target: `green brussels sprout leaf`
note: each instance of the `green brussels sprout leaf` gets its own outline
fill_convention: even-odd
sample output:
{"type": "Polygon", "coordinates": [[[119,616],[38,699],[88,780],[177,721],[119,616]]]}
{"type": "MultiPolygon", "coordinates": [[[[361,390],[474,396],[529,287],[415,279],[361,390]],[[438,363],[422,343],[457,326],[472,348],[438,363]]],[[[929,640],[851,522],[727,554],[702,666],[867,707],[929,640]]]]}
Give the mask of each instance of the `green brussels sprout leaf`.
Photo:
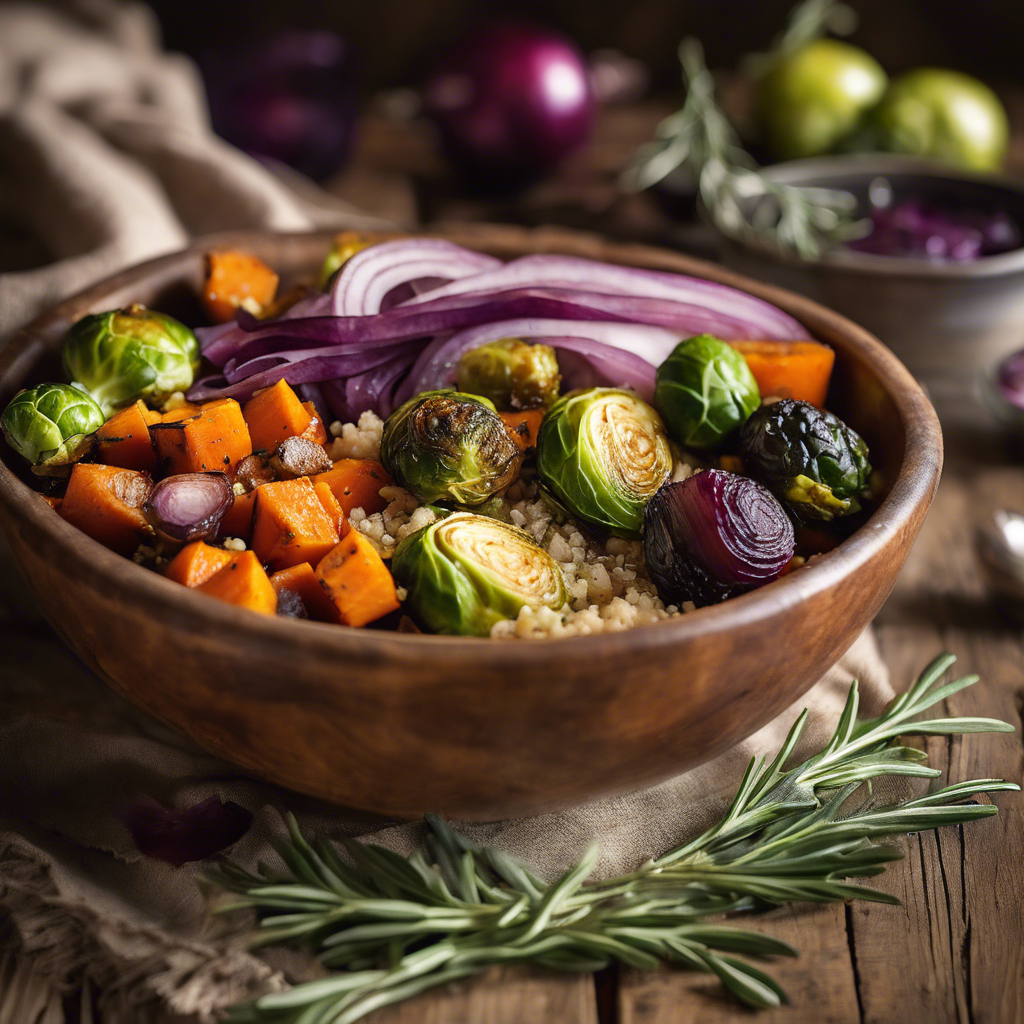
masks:
{"type": "Polygon", "coordinates": [[[661,414],[673,438],[684,447],[700,449],[715,449],[734,431],[739,428],[760,404],[758,385],[744,357],[727,343],[705,334],[682,341],[659,367],[656,374],[655,406],[661,414]]]}
{"type": "Polygon", "coordinates": [[[395,550],[391,565],[396,582],[408,592],[405,604],[423,627],[434,633],[487,637],[496,621],[516,617],[523,606],[561,608],[567,600],[564,578],[559,564],[521,529],[491,518],[467,512],[455,512],[404,539],[395,550]]]}
{"type": "Polygon", "coordinates": [[[499,494],[518,477],[523,459],[522,452],[512,439],[490,401],[478,396],[443,390],[422,393],[400,407],[384,423],[381,445],[381,460],[395,481],[427,503],[446,502],[464,506],[476,506],[499,494]]]}
{"type": "Polygon", "coordinates": [[[579,519],[618,536],[639,537],[645,505],[672,472],[672,457],[664,426],[657,412],[630,391],[613,388],[591,388],[568,393],[552,406],[544,418],[538,436],[537,469],[542,483],[551,498],[579,519]]]}
{"type": "Polygon", "coordinates": [[[0,419],[0,427],[8,444],[35,467],[53,467],[64,466],[82,456],[92,446],[87,438],[103,424],[105,418],[99,406],[88,394],[70,385],[47,383],[20,392],[11,400],[0,419]]]}

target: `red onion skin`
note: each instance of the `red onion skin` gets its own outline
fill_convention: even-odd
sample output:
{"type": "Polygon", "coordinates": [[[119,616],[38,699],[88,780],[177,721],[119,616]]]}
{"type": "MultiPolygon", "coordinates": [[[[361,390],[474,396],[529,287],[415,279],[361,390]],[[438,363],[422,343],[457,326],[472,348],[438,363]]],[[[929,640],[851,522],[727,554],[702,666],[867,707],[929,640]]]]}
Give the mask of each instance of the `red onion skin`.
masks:
{"type": "Polygon", "coordinates": [[[718,470],[707,470],[682,481],[665,485],[646,506],[644,525],[645,554],[648,570],[664,602],[677,604],[689,599],[699,605],[713,603],[778,578],[795,551],[794,526],[782,506],[764,486],[748,478],[718,470]]]}
{"type": "Polygon", "coordinates": [[[531,179],[547,171],[590,140],[597,107],[584,57],[571,42],[545,28],[517,22],[496,22],[472,34],[447,55],[422,91],[425,110],[438,124],[448,152],[462,165],[487,172],[492,181],[508,182],[531,179]]]}
{"type": "Polygon", "coordinates": [[[116,816],[129,831],[139,853],[178,866],[188,862],[206,859],[230,846],[247,832],[252,822],[252,814],[236,803],[214,796],[191,807],[178,810],[167,809],[152,799],[142,799],[122,809],[116,816]]]}
{"type": "Polygon", "coordinates": [[[167,542],[181,544],[200,539],[207,540],[215,537],[220,521],[233,504],[234,494],[230,480],[223,472],[182,474],[167,477],[156,485],[144,507],[144,514],[159,536],[167,542]]]}

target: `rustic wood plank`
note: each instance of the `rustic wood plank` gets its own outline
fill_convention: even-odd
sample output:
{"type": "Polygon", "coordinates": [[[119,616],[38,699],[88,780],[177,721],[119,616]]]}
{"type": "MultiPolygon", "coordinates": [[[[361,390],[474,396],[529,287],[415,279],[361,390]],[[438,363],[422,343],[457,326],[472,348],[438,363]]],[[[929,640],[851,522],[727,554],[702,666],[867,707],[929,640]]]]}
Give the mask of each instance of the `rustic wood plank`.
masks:
{"type": "MultiPolygon", "coordinates": [[[[854,973],[849,955],[844,907],[839,905],[783,907],[762,916],[740,919],[736,922],[789,942],[802,951],[798,959],[774,958],[765,969],[787,989],[790,1005],[757,1013],[757,1024],[859,1024],[854,973]]],[[[655,972],[624,971],[620,977],[617,1024],[738,1024],[752,1021],[751,1012],[730,999],[714,976],[665,969],[655,972]]]]}
{"type": "Polygon", "coordinates": [[[405,1003],[384,1009],[366,1017],[366,1024],[546,1024],[598,1024],[598,1018],[593,975],[562,974],[518,968],[495,968],[478,978],[450,985],[405,1003]]]}

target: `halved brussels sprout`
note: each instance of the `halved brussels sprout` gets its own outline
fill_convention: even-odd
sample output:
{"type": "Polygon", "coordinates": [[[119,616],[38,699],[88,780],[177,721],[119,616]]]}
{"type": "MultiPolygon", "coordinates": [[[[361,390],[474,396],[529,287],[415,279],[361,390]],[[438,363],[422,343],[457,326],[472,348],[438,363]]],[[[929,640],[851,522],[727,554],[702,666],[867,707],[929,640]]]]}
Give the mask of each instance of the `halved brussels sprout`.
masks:
{"type": "Polygon", "coordinates": [[[64,366],[70,377],[88,391],[107,416],[116,409],[141,398],[159,403],[174,392],[187,390],[192,385],[194,372],[199,363],[199,346],[196,337],[189,328],[169,316],[137,306],[87,316],[78,321],[68,334],[63,353],[64,366]]]}
{"type": "Polygon", "coordinates": [[[557,358],[554,349],[544,344],[530,344],[518,338],[507,338],[498,340],[468,351],[461,358],[456,369],[456,381],[459,391],[487,397],[498,409],[511,410],[546,407],[557,400],[561,380],[557,358]]]}
{"type": "Polygon", "coordinates": [[[537,468],[541,480],[548,493],[574,516],[617,535],[634,538],[640,535],[645,505],[671,473],[673,461],[663,424],[657,412],[630,391],[612,388],[593,388],[570,392],[553,405],[544,418],[538,436],[537,468]]]}
{"type": "Polygon", "coordinates": [[[560,565],[522,530],[497,520],[467,512],[456,512],[404,539],[398,546],[390,563],[396,582],[409,592],[405,604],[422,626],[434,633],[486,636],[497,621],[516,617],[523,606],[561,608],[568,598],[560,565]]]}
{"type": "Polygon", "coordinates": [[[828,520],[860,511],[860,499],[867,495],[871,470],[868,447],[861,437],[833,414],[802,401],[787,399],[764,406],[754,413],[740,430],[739,441],[743,463],[750,475],[764,483],[801,520],[828,520]]]}
{"type": "Polygon", "coordinates": [[[381,461],[396,482],[428,503],[445,501],[468,506],[479,505],[508,487],[519,475],[523,456],[490,401],[478,396],[443,390],[422,393],[400,407],[385,421],[381,443],[381,461]]]}
{"type": "Polygon", "coordinates": [[[47,383],[18,392],[8,405],[0,419],[0,427],[9,445],[35,466],[66,462],[72,459],[86,438],[104,424],[104,416],[98,404],[87,394],[77,388],[64,384],[47,383]]]}
{"type": "Polygon", "coordinates": [[[729,345],[713,336],[705,334],[682,341],[659,367],[656,376],[655,405],[665,421],[671,436],[685,447],[701,449],[715,448],[746,421],[761,402],[757,383],[744,357],[729,345]]]}

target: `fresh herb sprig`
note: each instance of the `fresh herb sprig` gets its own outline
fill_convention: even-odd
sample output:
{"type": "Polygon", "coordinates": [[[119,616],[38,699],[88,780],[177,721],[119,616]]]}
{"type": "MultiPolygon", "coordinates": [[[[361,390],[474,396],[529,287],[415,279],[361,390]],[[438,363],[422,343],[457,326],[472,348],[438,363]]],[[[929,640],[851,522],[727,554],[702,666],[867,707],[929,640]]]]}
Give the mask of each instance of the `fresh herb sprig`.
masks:
{"type": "Polygon", "coordinates": [[[863,235],[867,224],[856,216],[856,197],[843,190],[795,186],[774,182],[763,176],[716,100],[714,78],[706,66],[701,45],[695,38],[687,38],[680,44],[679,53],[686,96],[683,107],[657,125],[654,141],[640,148],[624,180],[627,187],[640,191],[655,185],[679,167],[690,172],[705,210],[720,230],[728,236],[758,238],[782,250],[795,252],[806,259],[813,259],[834,245],[863,235]]]}
{"type": "Polygon", "coordinates": [[[920,714],[978,680],[975,675],[936,685],[955,659],[944,654],[877,718],[858,722],[859,690],[854,682],[834,735],[823,750],[793,767],[786,766],[806,724],[803,712],[773,761],[752,760],[724,817],[706,832],[621,877],[586,886],[598,855],[595,846],[555,883],[546,883],[520,862],[497,849],[478,846],[431,815],[423,847],[407,859],[375,845],[343,840],[345,859],[324,839],[309,844],[289,815],[290,839],[276,844],[289,872],[281,876],[262,866],[256,875],[226,862],[210,874],[214,883],[241,896],[220,909],[255,908],[263,916],[255,945],[300,941],[313,944],[323,965],[339,973],[237,1006],[229,1016],[237,1024],[350,1024],[375,1009],[495,965],[528,962],[560,970],[595,971],[614,963],[652,969],[664,961],[716,974],[735,997],[749,1006],[776,1006],[787,999],[770,975],[736,956],[797,955],[792,947],[767,935],[707,919],[721,914],[763,909],[791,901],[896,900],[889,895],[846,880],[876,876],[903,853],[876,840],[995,815],[994,805],[969,802],[971,795],[1019,788],[996,778],[959,783],[895,804],[876,807],[870,798],[851,810],[852,795],[881,776],[938,777],[921,750],[896,743],[897,737],[1013,731],[1007,723],[987,718],[919,719],[920,714]]]}

